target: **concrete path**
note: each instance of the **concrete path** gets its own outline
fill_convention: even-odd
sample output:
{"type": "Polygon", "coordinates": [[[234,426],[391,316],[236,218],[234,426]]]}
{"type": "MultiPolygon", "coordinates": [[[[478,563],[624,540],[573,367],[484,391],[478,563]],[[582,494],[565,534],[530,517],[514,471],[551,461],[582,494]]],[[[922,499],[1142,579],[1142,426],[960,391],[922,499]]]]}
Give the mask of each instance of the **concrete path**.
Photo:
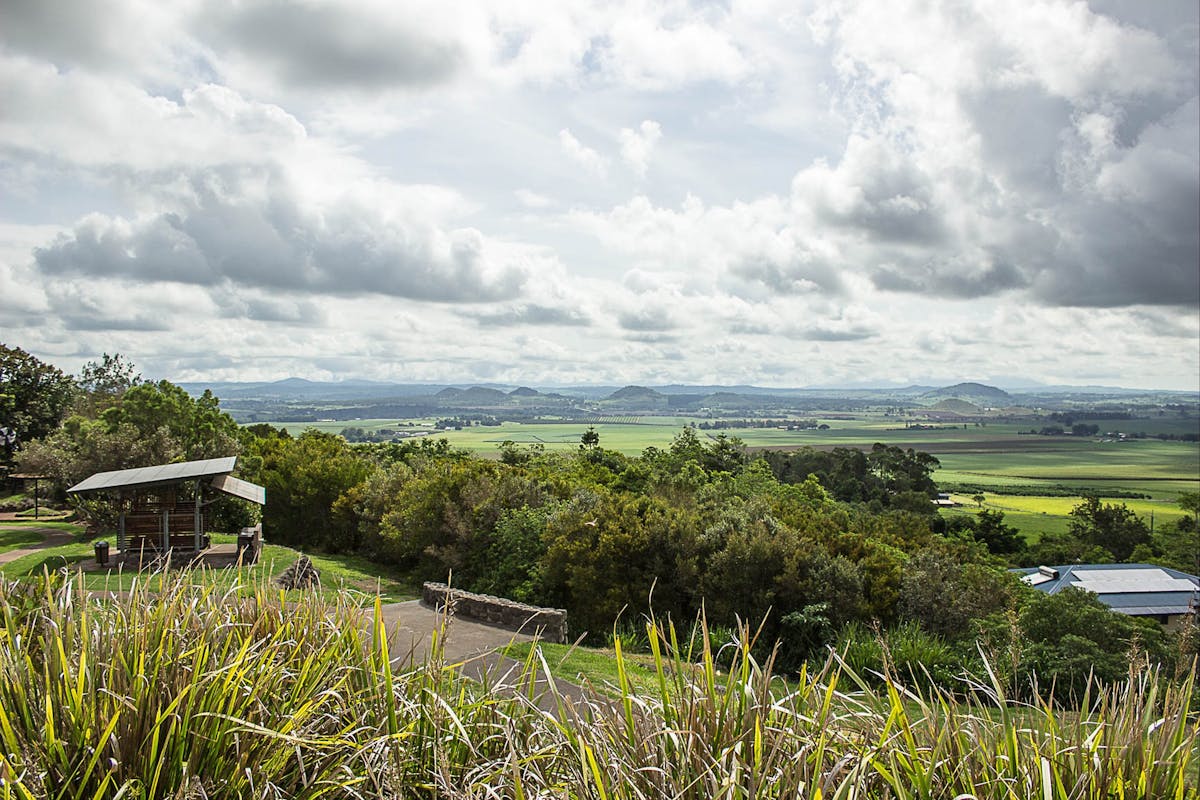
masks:
{"type": "MultiPolygon", "coordinates": [[[[535,635],[511,631],[458,617],[449,617],[417,600],[383,605],[381,609],[383,622],[389,637],[389,653],[398,666],[424,662],[430,652],[434,631],[444,635],[441,641],[442,656],[445,663],[458,665],[462,674],[499,689],[514,691],[523,668],[522,663],[502,655],[499,651],[510,643],[536,641],[535,635]]],[[[545,711],[557,710],[558,702],[543,675],[534,687],[535,703],[545,711]]],[[[555,679],[555,692],[574,706],[591,696],[578,685],[555,679]]]]}

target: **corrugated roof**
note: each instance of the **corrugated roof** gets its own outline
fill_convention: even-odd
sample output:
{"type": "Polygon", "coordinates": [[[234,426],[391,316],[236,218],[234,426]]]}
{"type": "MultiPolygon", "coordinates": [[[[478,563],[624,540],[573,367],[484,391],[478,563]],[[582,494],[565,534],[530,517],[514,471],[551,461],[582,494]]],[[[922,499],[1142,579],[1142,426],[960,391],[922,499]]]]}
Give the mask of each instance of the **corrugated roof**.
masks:
{"type": "Polygon", "coordinates": [[[1187,612],[1186,606],[1182,611],[1176,604],[1171,606],[1143,606],[1113,607],[1112,610],[1121,613],[1132,616],[1175,615],[1187,612]]]}
{"type": "Polygon", "coordinates": [[[227,457],[160,465],[98,473],[93,475],[68,489],[69,494],[110,489],[142,487],[180,482],[193,479],[201,479],[231,473],[236,465],[236,457],[227,457]]]}
{"type": "Polygon", "coordinates": [[[1051,568],[1059,573],[1059,578],[1051,578],[1039,569],[1025,568],[1013,571],[1021,573],[1024,581],[1044,592],[1054,594],[1072,586],[1095,593],[1100,600],[1115,611],[1131,615],[1174,615],[1188,612],[1200,592],[1200,578],[1169,568],[1145,564],[1107,564],[1103,565],[1068,565],[1051,568]]]}
{"type": "Polygon", "coordinates": [[[1131,579],[1116,580],[1112,579],[1094,579],[1089,575],[1082,576],[1073,584],[1098,594],[1113,594],[1147,592],[1191,592],[1195,587],[1190,581],[1171,577],[1160,571],[1156,571],[1151,574],[1131,579]]]}

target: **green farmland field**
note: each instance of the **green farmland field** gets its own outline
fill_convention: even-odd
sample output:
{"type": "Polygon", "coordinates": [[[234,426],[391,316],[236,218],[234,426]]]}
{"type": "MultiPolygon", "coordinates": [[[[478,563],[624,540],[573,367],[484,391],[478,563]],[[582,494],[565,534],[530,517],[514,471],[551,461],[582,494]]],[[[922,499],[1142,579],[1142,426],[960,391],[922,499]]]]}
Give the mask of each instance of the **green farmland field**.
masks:
{"type": "Polygon", "coordinates": [[[386,428],[404,432],[427,431],[432,438],[446,438],[452,446],[468,450],[484,456],[498,452],[499,446],[506,440],[521,445],[541,444],[546,450],[566,450],[578,448],[583,433],[591,426],[601,435],[601,446],[635,456],[648,446],[666,447],[679,430],[694,419],[682,417],[622,417],[597,417],[585,423],[540,422],[536,423],[505,422],[498,426],[478,426],[455,430],[434,430],[432,419],[409,420],[377,419],[307,423],[269,423],[286,429],[294,436],[309,428],[337,434],[347,427],[357,427],[371,432],[386,428]]]}

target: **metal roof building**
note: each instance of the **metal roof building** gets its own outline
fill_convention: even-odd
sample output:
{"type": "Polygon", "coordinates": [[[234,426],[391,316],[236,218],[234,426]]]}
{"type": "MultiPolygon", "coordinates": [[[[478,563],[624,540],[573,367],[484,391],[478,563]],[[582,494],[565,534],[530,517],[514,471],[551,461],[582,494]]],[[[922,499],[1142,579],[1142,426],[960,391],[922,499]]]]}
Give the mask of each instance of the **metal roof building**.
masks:
{"type": "Polygon", "coordinates": [[[205,534],[208,511],[213,499],[205,500],[205,490],[210,489],[261,505],[265,505],[265,488],[231,476],[237,464],[233,456],[97,473],[66,490],[74,494],[108,492],[118,507],[118,549],[123,553],[172,550],[198,552],[208,546],[205,534]]]}
{"type": "Polygon", "coordinates": [[[1171,622],[1171,618],[1195,612],[1200,599],[1200,578],[1174,569],[1148,564],[1079,564],[1016,569],[1025,582],[1048,594],[1055,594],[1070,586],[1093,592],[1106,605],[1115,611],[1133,616],[1154,617],[1165,624],[1171,622]]]}

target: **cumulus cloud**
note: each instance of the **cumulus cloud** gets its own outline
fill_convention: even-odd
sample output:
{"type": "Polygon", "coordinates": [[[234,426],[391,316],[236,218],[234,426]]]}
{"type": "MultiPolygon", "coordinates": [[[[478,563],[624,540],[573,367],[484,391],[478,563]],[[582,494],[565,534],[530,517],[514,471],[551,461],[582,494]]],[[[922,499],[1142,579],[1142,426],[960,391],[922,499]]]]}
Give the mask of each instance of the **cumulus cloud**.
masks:
{"type": "Polygon", "coordinates": [[[327,313],[317,302],[305,295],[291,297],[227,283],[209,290],[209,297],[223,318],[319,327],[327,321],[327,313]]]}
{"type": "Polygon", "coordinates": [[[268,72],[273,80],[292,88],[323,90],[333,88],[372,91],[393,87],[428,87],[448,80],[462,67],[465,56],[463,45],[449,32],[438,31],[419,4],[401,14],[386,5],[315,2],[294,3],[269,0],[255,3],[204,2],[195,21],[207,35],[205,41],[240,71],[268,72]]]}
{"type": "Polygon", "coordinates": [[[516,325],[587,327],[593,323],[590,316],[582,310],[577,308],[551,306],[532,303],[518,305],[492,311],[484,311],[469,315],[483,327],[508,327],[516,325]]]}
{"type": "Polygon", "coordinates": [[[34,252],[39,267],[50,275],[114,276],[210,285],[228,281],[250,286],[339,294],[381,294],[444,302],[483,302],[514,297],[527,279],[529,264],[518,255],[497,253],[477,230],[466,228],[443,230],[417,220],[391,219],[386,211],[350,193],[331,197],[322,205],[309,204],[284,173],[272,169],[234,172],[206,171],[189,178],[190,201],[176,210],[135,219],[90,215],[69,234],[34,252]]]}
{"type": "Polygon", "coordinates": [[[802,339],[812,341],[838,342],[851,341],[857,341],[871,338],[878,335],[878,331],[867,328],[856,327],[846,328],[836,328],[818,325],[800,329],[794,332],[789,332],[789,335],[802,339]]]}
{"type": "Polygon", "coordinates": [[[150,285],[125,281],[95,285],[86,281],[57,281],[48,286],[47,293],[59,319],[67,331],[96,332],[164,332],[174,329],[180,322],[212,308],[205,297],[178,287],[150,285]]]}
{"type": "Polygon", "coordinates": [[[300,122],[277,105],[250,100],[226,87],[206,83],[184,90],[178,100],[155,95],[130,82],[109,79],[85,72],[61,72],[50,64],[5,56],[0,50],[0,98],[5,110],[4,124],[0,124],[0,155],[48,170],[71,168],[102,170],[107,178],[142,173],[135,183],[142,186],[147,180],[162,179],[158,171],[301,156],[317,159],[300,122]]]}
{"type": "Polygon", "coordinates": [[[649,274],[667,272],[684,276],[689,291],[723,291],[760,299],[776,293],[799,294],[820,291],[838,294],[843,288],[836,263],[837,252],[819,238],[795,227],[787,206],[774,198],[730,207],[708,206],[696,197],[687,197],[678,209],[657,207],[646,196],[640,196],[605,213],[574,212],[566,216],[573,224],[597,237],[609,248],[635,258],[639,264],[639,280],[646,284],[649,274]]]}
{"type": "Polygon", "coordinates": [[[156,81],[165,82],[193,75],[195,70],[189,62],[198,55],[197,49],[178,28],[180,9],[177,5],[146,0],[112,0],[103,4],[70,0],[6,0],[3,11],[3,29],[0,33],[5,49],[47,61],[65,69],[80,67],[102,73],[133,74],[156,81]]]}
{"type": "Polygon", "coordinates": [[[586,146],[571,133],[569,129],[559,130],[559,142],[563,153],[569,158],[583,167],[589,172],[597,176],[603,176],[607,170],[607,160],[595,150],[586,146]]]}
{"type": "Polygon", "coordinates": [[[444,302],[494,301],[516,297],[540,257],[530,249],[491,240],[476,229],[448,221],[465,207],[456,193],[438,187],[402,185],[380,178],[369,164],[309,137],[301,124],[277,106],[250,101],[228,88],[208,85],[185,92],[179,102],[154,97],[128,84],[109,84],[10,59],[0,81],[14,116],[29,124],[0,126],[0,153],[36,154],[47,170],[64,165],[114,176],[147,211],[131,215],[88,214],[54,241],[33,251],[36,263],[46,274],[105,276],[217,286],[222,283],[335,294],[379,294],[444,302]],[[96,122],[94,128],[78,128],[79,118],[96,122]]]}
{"type": "Polygon", "coordinates": [[[983,6],[956,11],[903,3],[829,3],[812,19],[819,36],[834,48],[855,130],[835,166],[819,162],[799,172],[793,182],[793,203],[846,233],[840,251],[868,270],[878,288],[973,298],[1028,287],[1041,302],[1072,305],[1197,304],[1200,300],[1196,227],[1200,189],[1195,78],[1193,41],[1181,50],[1172,40],[1173,27],[1155,32],[1094,11],[1083,4],[1025,3],[1017,13],[983,6]]]}
{"type": "Polygon", "coordinates": [[[73,358],[121,348],[169,376],[333,377],[342,373],[401,380],[515,379],[806,383],[917,377],[911,353],[922,352],[920,374],[1030,374],[1051,383],[1107,370],[1112,382],[1179,382],[1196,370],[1200,196],[1200,9],[1193,3],[1031,0],[1017,7],[894,0],[729,3],[566,0],[548,4],[415,0],[400,14],[384,0],[221,0],[201,2],[14,0],[5,5],[0,51],[0,326],[39,353],[73,358]]]}
{"type": "Polygon", "coordinates": [[[931,246],[943,243],[944,235],[942,214],[937,204],[933,182],[909,153],[900,152],[894,143],[857,136],[851,136],[840,162],[834,170],[821,161],[797,174],[792,182],[793,202],[813,210],[820,222],[851,229],[881,243],[909,243],[931,246]]]}
{"type": "Polygon", "coordinates": [[[643,305],[640,307],[623,311],[618,316],[619,324],[623,329],[637,333],[661,333],[673,330],[678,326],[670,312],[664,305],[643,305]]]}
{"type": "Polygon", "coordinates": [[[631,13],[616,15],[595,57],[600,65],[623,82],[642,89],[657,90],[686,83],[710,81],[729,83],[737,82],[753,70],[752,63],[729,30],[722,27],[723,20],[706,18],[703,13],[681,6],[654,14],[638,13],[634,4],[631,13]]]}
{"type": "Polygon", "coordinates": [[[662,136],[661,126],[657,122],[650,120],[644,120],[637,130],[622,128],[619,135],[621,157],[639,178],[645,178],[651,154],[655,146],[662,136]]]}

